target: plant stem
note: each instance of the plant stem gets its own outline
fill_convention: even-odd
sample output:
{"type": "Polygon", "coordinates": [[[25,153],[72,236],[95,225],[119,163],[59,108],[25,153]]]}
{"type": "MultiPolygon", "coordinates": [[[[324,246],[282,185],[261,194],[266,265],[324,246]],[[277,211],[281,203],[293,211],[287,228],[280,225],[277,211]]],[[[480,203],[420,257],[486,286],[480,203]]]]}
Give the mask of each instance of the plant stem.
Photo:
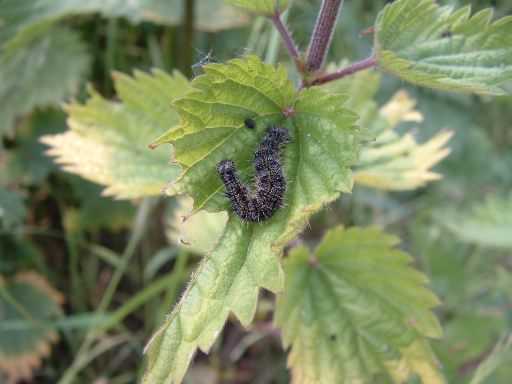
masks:
{"type": "MultiPolygon", "coordinates": [[[[145,232],[148,217],[154,204],[154,200],[149,198],[143,200],[138,208],[134,222],[133,229],[130,238],[121,258],[119,267],[115,271],[105,292],[95,312],[97,314],[104,313],[112,301],[113,296],[130,261],[134,255],[138,245],[145,232]]],[[[70,367],[64,373],[58,384],[70,384],[75,382],[75,378],[79,372],[84,366],[83,360],[89,353],[91,347],[101,330],[101,326],[88,331],[70,367]]]]}
{"type": "Polygon", "coordinates": [[[189,78],[192,74],[193,57],[194,41],[195,32],[194,28],[195,20],[195,0],[183,0],[184,4],[184,18],[183,23],[184,27],[183,54],[182,63],[183,67],[183,71],[189,78]]]}
{"type": "Polygon", "coordinates": [[[377,65],[377,59],[373,55],[363,60],[359,61],[337,71],[317,78],[311,81],[308,85],[320,85],[332,81],[337,80],[360,71],[374,67],[377,65]]]}
{"type": "Polygon", "coordinates": [[[114,18],[109,19],[107,26],[107,44],[105,52],[105,88],[108,92],[112,92],[113,88],[111,73],[116,69],[117,44],[118,28],[118,19],[114,18]]]}
{"type": "Polygon", "coordinates": [[[299,63],[298,62],[300,58],[300,54],[296,44],[293,39],[292,35],[286,26],[283,22],[280,13],[277,9],[271,19],[274,25],[281,36],[284,44],[290,55],[293,59],[295,63],[299,63]]]}
{"type": "Polygon", "coordinates": [[[309,45],[306,69],[311,72],[317,71],[323,66],[328,50],[330,46],[335,27],[341,8],[343,4],[343,0],[323,0],[322,4],[309,45]]]}

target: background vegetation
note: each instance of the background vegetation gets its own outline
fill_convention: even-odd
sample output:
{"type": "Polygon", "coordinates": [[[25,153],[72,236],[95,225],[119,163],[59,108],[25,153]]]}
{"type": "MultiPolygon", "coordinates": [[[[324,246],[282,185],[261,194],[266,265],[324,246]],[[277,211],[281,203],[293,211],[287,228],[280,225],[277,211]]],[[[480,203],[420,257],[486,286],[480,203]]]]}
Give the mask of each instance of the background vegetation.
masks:
{"type": "MultiPolygon", "coordinates": [[[[167,147],[141,154],[154,139],[176,121],[174,114],[165,115],[165,104],[179,95],[172,90],[187,83],[178,73],[168,88],[158,69],[171,73],[177,69],[188,78],[201,72],[201,65],[210,60],[221,62],[253,52],[268,63],[282,62],[292,67],[270,22],[225,6],[220,0],[198,1],[33,1],[0,0],[0,381],[14,382],[22,379],[39,383],[136,383],[144,371],[142,352],[145,344],[173,306],[201,256],[212,246],[211,235],[218,228],[219,218],[189,219],[184,227],[179,219],[190,211],[189,201],[179,198],[151,197],[140,199],[139,194],[158,194],[175,173],[167,147]],[[138,101],[150,81],[141,71],[152,71],[163,88],[161,98],[150,102],[163,103],[161,116],[147,116],[138,101]],[[68,128],[77,131],[91,129],[78,147],[68,128]],[[108,149],[114,142],[126,150],[113,156],[108,149]],[[138,122],[152,119],[152,127],[142,132],[138,122]],[[117,125],[125,133],[104,132],[109,124],[117,125]],[[81,167],[69,160],[73,156],[81,159],[81,167]],[[124,100],[123,110],[111,100],[124,100]],[[89,124],[93,118],[106,126],[89,124]],[[135,75],[137,84],[124,74],[135,75]]],[[[402,89],[417,103],[414,117],[399,123],[397,132],[412,131],[418,142],[426,141],[445,129],[455,132],[449,142],[450,155],[435,168],[444,178],[413,191],[387,192],[359,186],[314,217],[299,241],[314,247],[333,225],[377,225],[402,239],[401,248],[416,257],[415,265],[430,277],[433,290],[443,303],[436,311],[444,330],[444,337],[432,343],[449,383],[509,383],[512,376],[512,171],[512,98],[456,95],[417,88],[384,75],[375,98],[380,108],[402,89]]],[[[254,323],[246,330],[236,320],[230,321],[209,355],[198,354],[184,381],[191,383],[286,383],[289,379],[279,333],[272,322],[274,296],[263,292],[254,323]]],[[[346,1],[329,57],[331,63],[369,55],[373,37],[365,33],[386,1],[346,1]]],[[[318,11],[318,1],[295,0],[287,19],[300,46],[305,48],[318,11]]],[[[512,4],[504,1],[443,1],[458,6],[472,3],[474,10],[494,6],[498,17],[512,14],[512,4]]]]}

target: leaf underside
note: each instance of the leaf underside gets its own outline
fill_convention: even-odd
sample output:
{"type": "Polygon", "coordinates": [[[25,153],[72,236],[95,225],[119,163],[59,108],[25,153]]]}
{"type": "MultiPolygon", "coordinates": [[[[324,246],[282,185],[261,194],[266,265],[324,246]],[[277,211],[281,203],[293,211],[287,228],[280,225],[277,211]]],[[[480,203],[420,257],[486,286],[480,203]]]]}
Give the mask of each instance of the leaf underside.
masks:
{"type": "Polygon", "coordinates": [[[471,16],[471,9],[468,5],[455,11],[450,7],[441,7],[433,0],[399,0],[386,6],[377,18],[375,40],[376,54],[380,68],[405,80],[419,85],[448,91],[498,95],[506,93],[500,86],[512,79],[512,16],[508,16],[492,23],[493,9],[485,9],[471,16]]]}
{"type": "Polygon", "coordinates": [[[425,383],[443,383],[436,360],[429,348],[426,337],[440,337],[441,331],[439,323],[431,310],[439,301],[425,286],[428,278],[408,266],[413,259],[395,248],[399,240],[376,229],[353,228],[348,230],[337,228],[330,231],[312,255],[305,247],[295,248],[285,261],[286,285],[284,292],[278,297],[275,322],[281,328],[285,347],[291,347],[288,363],[292,370],[293,384],[334,383],[367,383],[384,382],[385,377],[397,383],[403,383],[413,374],[419,375],[425,383]]]}
{"type": "Polygon", "coordinates": [[[375,118],[378,122],[384,120],[386,124],[381,124],[382,130],[371,144],[363,149],[354,175],[355,183],[378,189],[399,191],[416,189],[441,178],[440,174],[433,172],[432,168],[450,153],[450,149],[445,146],[453,135],[452,131],[441,131],[424,143],[418,144],[415,137],[411,132],[400,134],[395,130],[399,123],[407,121],[412,122],[421,122],[424,118],[415,108],[415,100],[410,98],[408,94],[403,90],[396,93],[390,101],[380,109],[379,116],[375,118]]]}
{"type": "Polygon", "coordinates": [[[66,170],[107,187],[104,194],[122,198],[134,198],[161,194],[166,182],[175,178],[179,173],[180,168],[176,165],[169,164],[169,155],[164,148],[149,151],[148,146],[151,139],[178,122],[177,114],[170,104],[190,89],[186,79],[177,73],[171,76],[158,69],[149,74],[138,72],[132,77],[118,73],[114,74],[115,87],[122,102],[110,102],[92,90],[86,105],[70,104],[66,108],[70,130],[62,134],[44,136],[41,141],[50,146],[47,154],[56,157],[56,162],[66,170]]]}
{"type": "Polygon", "coordinates": [[[333,91],[343,90],[351,96],[347,105],[359,115],[358,125],[365,128],[367,145],[362,148],[360,157],[354,171],[354,181],[356,185],[362,185],[372,188],[392,191],[411,190],[424,186],[428,183],[441,178],[441,175],[432,171],[434,166],[450,153],[446,145],[453,133],[449,131],[441,131],[425,143],[419,144],[412,132],[408,131],[403,133],[397,129],[402,122],[422,123],[423,115],[415,109],[416,101],[403,90],[399,91],[384,105],[380,109],[374,100],[380,84],[381,75],[375,71],[364,71],[328,85],[329,89],[333,91]]]}
{"type": "Polygon", "coordinates": [[[359,148],[360,133],[354,124],[358,117],[343,107],[347,97],[327,93],[320,89],[310,89],[295,93],[285,71],[262,63],[257,57],[249,56],[222,64],[211,64],[205,67],[205,75],[197,77],[192,84],[196,90],[175,103],[181,118],[181,124],[160,138],[159,142],[172,142],[175,148],[175,159],[183,168],[182,174],[169,189],[169,193],[186,193],[194,198],[195,209],[206,209],[212,211],[231,210],[215,167],[220,160],[231,159],[238,165],[244,178],[250,181],[252,156],[269,124],[278,124],[289,129],[293,141],[284,149],[283,162],[288,186],[285,205],[270,220],[255,224],[244,223],[236,216],[231,214],[224,232],[215,249],[201,263],[183,297],[147,347],[148,364],[144,383],[180,383],[197,347],[206,352],[220,333],[230,311],[236,315],[243,325],[248,325],[254,316],[259,288],[263,287],[274,292],[281,291],[284,284],[283,273],[279,261],[283,246],[301,230],[311,215],[327,203],[337,198],[342,191],[350,191],[352,183],[349,167],[356,161],[359,148]],[[246,118],[255,119],[256,128],[250,129],[243,126],[246,118]]]}

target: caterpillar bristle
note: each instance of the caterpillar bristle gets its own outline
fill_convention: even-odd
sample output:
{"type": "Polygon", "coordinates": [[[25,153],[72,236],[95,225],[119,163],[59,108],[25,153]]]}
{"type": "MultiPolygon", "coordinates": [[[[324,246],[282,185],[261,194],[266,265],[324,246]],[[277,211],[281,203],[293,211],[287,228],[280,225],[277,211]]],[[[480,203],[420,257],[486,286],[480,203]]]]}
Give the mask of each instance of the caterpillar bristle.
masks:
{"type": "Polygon", "coordinates": [[[252,188],[248,187],[240,180],[237,169],[233,161],[228,159],[220,161],[217,165],[217,170],[225,187],[225,193],[229,200],[234,211],[243,221],[252,222],[260,222],[271,218],[277,210],[282,207],[287,184],[283,171],[280,156],[281,148],[290,141],[289,131],[285,128],[276,126],[270,126],[254,155],[253,164],[255,171],[254,184],[252,188]]]}

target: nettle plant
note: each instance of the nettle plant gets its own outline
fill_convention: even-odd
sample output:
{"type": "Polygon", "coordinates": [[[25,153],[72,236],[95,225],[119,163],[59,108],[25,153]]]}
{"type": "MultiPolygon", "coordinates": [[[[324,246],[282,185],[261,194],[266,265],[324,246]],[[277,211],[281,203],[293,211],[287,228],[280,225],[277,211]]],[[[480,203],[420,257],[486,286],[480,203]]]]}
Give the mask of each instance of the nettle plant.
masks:
{"type": "Polygon", "coordinates": [[[443,383],[442,367],[429,347],[429,339],[442,337],[441,326],[432,311],[440,302],[426,286],[427,278],[411,266],[412,258],[397,248],[399,239],[376,228],[332,228],[314,250],[301,245],[284,252],[285,247],[300,234],[313,214],[351,190],[355,183],[385,190],[412,190],[440,177],[429,169],[448,154],[447,143],[452,133],[443,131],[425,143],[419,145],[410,133],[400,134],[393,129],[402,121],[421,121],[421,116],[414,108],[414,101],[401,90],[381,109],[372,99],[379,86],[379,71],[392,74],[407,82],[444,91],[497,95],[505,93],[500,86],[512,78],[512,16],[493,22],[490,8],[472,15],[469,6],[458,9],[438,6],[434,0],[398,0],[386,6],[378,15],[373,28],[374,46],[370,57],[333,71],[326,70],[325,57],[344,1],[323,0],[310,43],[304,53],[298,49],[281,17],[288,5],[285,0],[230,0],[226,2],[271,19],[292,59],[296,75],[291,77],[284,66],[269,65],[252,55],[203,66],[203,73],[190,81],[178,73],[172,75],[156,70],[149,74],[136,72],[133,77],[117,73],[113,75],[120,102],[108,101],[93,91],[86,105],[72,104],[67,107],[70,130],[64,134],[44,137],[50,151],[65,168],[107,186],[106,193],[125,199],[160,194],[164,181],[168,181],[167,194],[192,196],[194,216],[207,212],[229,212],[219,215],[217,244],[205,255],[176,306],[146,346],[147,364],[144,383],[180,383],[197,349],[208,353],[231,313],[246,327],[255,316],[260,287],[276,294],[275,325],[281,331],[284,347],[290,349],[288,362],[294,383],[344,383],[405,382],[416,375],[425,383],[443,383]],[[217,168],[222,161],[230,160],[247,186],[254,177],[254,154],[271,126],[286,128],[290,138],[280,149],[280,164],[286,184],[283,203],[260,222],[243,221],[233,210],[217,168]],[[168,164],[168,145],[172,145],[172,164],[168,164]],[[152,152],[146,148],[149,139],[155,138],[152,152]],[[296,85],[289,78],[300,78],[296,85]]]}

